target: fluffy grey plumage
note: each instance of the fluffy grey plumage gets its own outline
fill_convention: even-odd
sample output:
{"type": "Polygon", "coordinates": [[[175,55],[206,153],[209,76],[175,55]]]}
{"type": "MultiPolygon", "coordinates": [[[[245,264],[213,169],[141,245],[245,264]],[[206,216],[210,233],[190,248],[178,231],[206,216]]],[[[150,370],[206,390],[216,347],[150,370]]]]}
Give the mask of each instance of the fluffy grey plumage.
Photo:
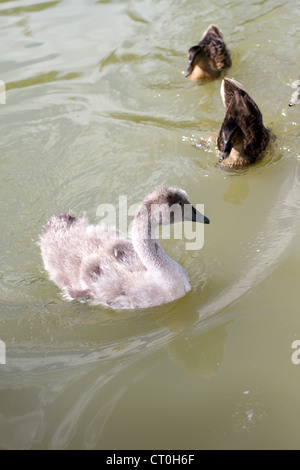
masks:
{"type": "Polygon", "coordinates": [[[156,188],[142,203],[134,218],[131,240],[116,230],[99,226],[89,225],[85,218],[77,218],[64,214],[51,218],[39,241],[45,268],[56,285],[61,288],[68,299],[89,299],[116,309],[125,308],[140,308],[163,304],[185,295],[190,289],[189,279],[184,269],[167,255],[153,235],[155,228],[161,225],[187,220],[209,223],[209,220],[192,207],[191,217],[187,216],[186,205],[190,205],[187,194],[182,190],[175,188],[156,188]]]}

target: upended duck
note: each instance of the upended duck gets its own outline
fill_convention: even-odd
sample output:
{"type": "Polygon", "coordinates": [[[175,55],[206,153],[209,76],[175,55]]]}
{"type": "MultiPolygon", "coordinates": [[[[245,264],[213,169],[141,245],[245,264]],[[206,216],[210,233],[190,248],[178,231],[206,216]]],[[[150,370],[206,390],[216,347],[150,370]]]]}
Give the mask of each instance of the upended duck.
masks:
{"type": "Polygon", "coordinates": [[[231,61],[230,54],[223,39],[223,35],[218,26],[212,24],[205,31],[198,45],[191,47],[188,52],[188,67],[185,76],[189,78],[189,80],[196,81],[201,79],[208,80],[217,78],[231,66],[231,61]]]}
{"type": "Polygon", "coordinates": [[[191,288],[189,279],[184,269],[166,254],[154,235],[155,229],[159,226],[188,220],[206,224],[210,223],[209,219],[194,208],[190,203],[186,192],[180,189],[169,187],[159,187],[152,191],[145,199],[137,211],[133,221],[131,239],[120,233],[115,229],[101,226],[89,225],[85,218],[76,218],[68,214],[64,214],[51,218],[40,240],[40,245],[43,262],[51,280],[61,289],[68,300],[78,299],[89,300],[117,309],[125,309],[143,308],[163,304],[184,296],[191,288]]]}
{"type": "Polygon", "coordinates": [[[290,101],[289,104],[290,107],[295,105],[300,104],[300,74],[299,77],[299,81],[297,85],[296,91],[293,93],[290,101]]]}
{"type": "Polygon", "coordinates": [[[219,153],[219,161],[222,166],[229,167],[247,166],[254,163],[260,159],[269,142],[270,134],[268,130],[264,127],[262,115],[257,105],[245,90],[241,84],[232,79],[223,78],[221,88],[221,94],[225,110],[225,117],[217,139],[217,145],[219,153]]]}

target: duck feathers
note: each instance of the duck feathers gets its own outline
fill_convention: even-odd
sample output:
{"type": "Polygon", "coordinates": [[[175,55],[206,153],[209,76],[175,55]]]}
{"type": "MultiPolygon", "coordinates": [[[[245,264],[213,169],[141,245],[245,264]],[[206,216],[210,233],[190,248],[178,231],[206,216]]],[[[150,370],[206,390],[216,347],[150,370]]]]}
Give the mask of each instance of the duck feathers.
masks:
{"type": "Polygon", "coordinates": [[[198,45],[191,47],[188,52],[189,64],[185,75],[191,80],[195,80],[203,78],[208,79],[216,78],[225,70],[231,66],[231,60],[229,52],[224,41],[222,32],[217,26],[212,24],[205,31],[198,45]]]}
{"type": "Polygon", "coordinates": [[[226,78],[222,81],[221,93],[225,109],[225,116],[217,140],[218,150],[223,154],[228,157],[231,149],[238,145],[243,148],[243,164],[247,164],[254,163],[259,157],[261,153],[266,147],[269,141],[269,131],[264,127],[262,114],[254,101],[245,90],[241,84],[234,80],[226,78]]]}

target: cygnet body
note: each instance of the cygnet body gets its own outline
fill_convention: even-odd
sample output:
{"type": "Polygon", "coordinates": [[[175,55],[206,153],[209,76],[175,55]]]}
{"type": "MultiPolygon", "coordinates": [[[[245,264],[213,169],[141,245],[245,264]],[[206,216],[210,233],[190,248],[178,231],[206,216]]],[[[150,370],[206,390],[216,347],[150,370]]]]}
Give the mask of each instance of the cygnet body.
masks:
{"type": "Polygon", "coordinates": [[[178,188],[160,187],[151,192],[140,205],[133,222],[131,238],[121,234],[115,229],[92,225],[84,218],[77,218],[64,214],[51,218],[39,241],[44,265],[51,280],[62,289],[67,299],[91,300],[115,309],[143,308],[163,304],[184,296],[191,288],[188,276],[182,267],[167,255],[156,238],[154,233],[158,226],[187,220],[209,224],[208,219],[194,208],[190,203],[186,192],[178,188]]]}

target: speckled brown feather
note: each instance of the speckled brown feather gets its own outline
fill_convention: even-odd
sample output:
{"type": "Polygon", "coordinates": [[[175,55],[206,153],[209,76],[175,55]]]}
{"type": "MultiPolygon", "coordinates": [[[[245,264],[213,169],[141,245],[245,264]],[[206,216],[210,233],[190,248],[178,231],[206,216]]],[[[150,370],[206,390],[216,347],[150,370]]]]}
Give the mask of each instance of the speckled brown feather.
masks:
{"type": "Polygon", "coordinates": [[[195,81],[201,79],[214,79],[219,77],[225,70],[231,66],[231,60],[229,52],[223,39],[223,34],[216,25],[210,25],[203,34],[200,42],[196,45],[191,47],[188,52],[188,67],[185,76],[189,78],[189,80],[195,81]]]}
{"type": "Polygon", "coordinates": [[[231,59],[228,51],[224,42],[222,33],[215,25],[211,25],[205,32],[199,44],[203,49],[204,52],[207,57],[208,64],[211,68],[213,70],[221,71],[231,66],[231,59]]]}

